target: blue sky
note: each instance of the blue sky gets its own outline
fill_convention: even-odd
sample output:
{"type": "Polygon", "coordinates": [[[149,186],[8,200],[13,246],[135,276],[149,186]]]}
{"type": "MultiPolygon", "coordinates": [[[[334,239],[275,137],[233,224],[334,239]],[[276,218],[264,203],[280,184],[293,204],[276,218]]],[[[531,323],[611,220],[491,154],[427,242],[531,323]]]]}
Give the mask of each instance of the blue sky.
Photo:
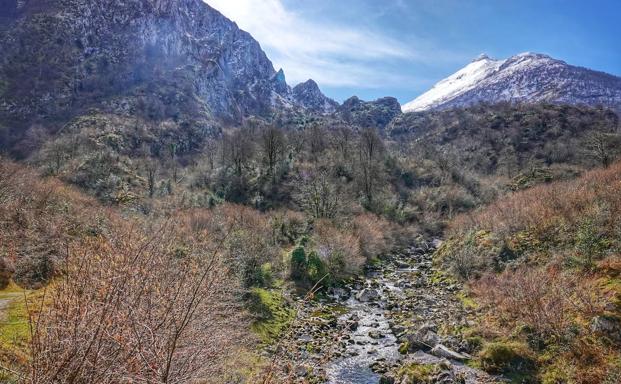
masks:
{"type": "Polygon", "coordinates": [[[396,96],[403,104],[424,92],[440,80],[464,66],[481,53],[497,58],[504,58],[525,51],[544,53],[572,64],[587,67],[621,76],[621,0],[337,0],[205,0],[250,33],[259,41],[276,68],[283,68],[288,82],[292,86],[309,78],[315,79],[325,94],[340,102],[353,95],[369,100],[384,96],[396,96]]]}

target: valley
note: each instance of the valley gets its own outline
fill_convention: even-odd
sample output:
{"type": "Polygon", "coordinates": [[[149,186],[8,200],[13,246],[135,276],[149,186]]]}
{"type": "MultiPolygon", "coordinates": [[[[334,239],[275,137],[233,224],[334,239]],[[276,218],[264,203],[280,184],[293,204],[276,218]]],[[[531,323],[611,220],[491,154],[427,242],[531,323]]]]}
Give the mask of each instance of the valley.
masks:
{"type": "MultiPolygon", "coordinates": [[[[300,14],[287,11],[293,4],[275,1],[218,3],[225,10],[241,11],[239,20],[229,19],[207,0],[5,0],[0,9],[0,384],[116,384],[120,383],[203,384],[618,384],[621,374],[621,78],[531,51],[498,59],[483,54],[427,91],[406,92],[419,97],[403,105],[403,87],[419,87],[426,82],[408,77],[416,69],[440,79],[464,64],[462,48],[449,52],[433,47],[426,58],[395,39],[349,25],[332,32],[327,19],[311,22],[298,17],[318,15],[330,4],[300,14]],[[347,93],[353,82],[368,84],[359,91],[374,95],[372,101],[347,93]],[[265,41],[239,27],[249,24],[265,41]],[[381,61],[385,70],[367,70],[381,61]],[[383,95],[395,89],[401,98],[383,95]],[[275,37],[280,27],[290,31],[275,37]]],[[[399,17],[429,5],[398,2],[372,20],[399,17]]],[[[502,51],[517,48],[503,42],[502,51]]],[[[367,9],[358,4],[347,11],[367,9]]]]}

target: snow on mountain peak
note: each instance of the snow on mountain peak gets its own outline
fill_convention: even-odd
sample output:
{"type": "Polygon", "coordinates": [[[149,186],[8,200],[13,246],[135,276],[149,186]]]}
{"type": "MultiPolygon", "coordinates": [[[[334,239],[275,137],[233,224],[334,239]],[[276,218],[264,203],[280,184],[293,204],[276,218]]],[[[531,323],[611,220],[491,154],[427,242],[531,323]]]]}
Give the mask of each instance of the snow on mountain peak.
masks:
{"type": "Polygon", "coordinates": [[[458,96],[473,88],[482,80],[486,78],[495,72],[504,64],[505,60],[494,60],[483,54],[466,66],[454,74],[436,84],[432,89],[410,102],[402,106],[403,112],[410,112],[426,110],[458,96]]]}
{"type": "Polygon", "coordinates": [[[482,102],[495,103],[502,101],[517,102],[554,102],[575,104],[606,105],[616,109],[621,107],[621,78],[600,72],[573,66],[544,54],[524,52],[504,60],[494,60],[483,54],[454,74],[439,82],[431,89],[402,107],[403,112],[415,112],[429,109],[471,105],[482,102]]]}

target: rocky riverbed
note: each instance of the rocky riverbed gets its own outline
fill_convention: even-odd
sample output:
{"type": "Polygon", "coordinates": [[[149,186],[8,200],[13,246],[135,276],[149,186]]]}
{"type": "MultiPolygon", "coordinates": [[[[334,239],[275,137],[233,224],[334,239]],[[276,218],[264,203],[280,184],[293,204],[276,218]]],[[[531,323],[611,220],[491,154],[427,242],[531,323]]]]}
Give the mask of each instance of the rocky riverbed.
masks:
{"type": "Polygon", "coordinates": [[[291,374],[296,382],[317,383],[350,383],[354,384],[409,383],[408,372],[416,367],[427,366],[426,371],[433,383],[492,383],[500,381],[467,365],[474,347],[461,331],[472,325],[473,311],[467,308],[457,296],[461,289],[459,284],[443,276],[432,264],[433,245],[425,244],[404,249],[387,256],[375,265],[368,267],[365,276],[357,279],[344,287],[330,290],[330,298],[304,304],[289,336],[281,345],[282,352],[291,365],[291,374]]]}

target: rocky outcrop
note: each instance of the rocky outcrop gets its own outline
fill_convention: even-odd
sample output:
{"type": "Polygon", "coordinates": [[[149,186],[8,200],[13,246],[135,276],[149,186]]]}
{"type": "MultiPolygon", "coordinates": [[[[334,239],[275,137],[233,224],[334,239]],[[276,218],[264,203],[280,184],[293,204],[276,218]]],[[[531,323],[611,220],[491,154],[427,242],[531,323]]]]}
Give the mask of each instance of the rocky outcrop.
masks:
{"type": "Polygon", "coordinates": [[[339,104],[335,101],[325,96],[320,90],[317,84],[314,80],[310,79],[305,82],[297,85],[292,89],[293,98],[298,104],[303,106],[313,112],[324,114],[333,113],[338,108],[339,104]]]}
{"type": "Polygon", "coordinates": [[[364,101],[354,96],[345,101],[338,109],[338,115],[344,120],[348,122],[362,127],[383,129],[389,124],[392,119],[401,114],[401,107],[396,98],[390,97],[381,98],[374,101],[364,101]]]}
{"type": "Polygon", "coordinates": [[[109,113],[128,115],[142,115],[155,119],[167,118],[194,122],[207,119],[238,121],[245,115],[270,115],[274,110],[295,108],[317,110],[322,103],[329,107],[336,107],[315,87],[307,86],[294,93],[287,84],[282,70],[277,72],[257,41],[231,21],[201,0],[139,0],[117,1],[85,0],[5,0],[0,8],[0,19],[5,28],[0,29],[0,122],[10,122],[12,127],[25,127],[37,122],[65,121],[94,107],[109,113]]]}

